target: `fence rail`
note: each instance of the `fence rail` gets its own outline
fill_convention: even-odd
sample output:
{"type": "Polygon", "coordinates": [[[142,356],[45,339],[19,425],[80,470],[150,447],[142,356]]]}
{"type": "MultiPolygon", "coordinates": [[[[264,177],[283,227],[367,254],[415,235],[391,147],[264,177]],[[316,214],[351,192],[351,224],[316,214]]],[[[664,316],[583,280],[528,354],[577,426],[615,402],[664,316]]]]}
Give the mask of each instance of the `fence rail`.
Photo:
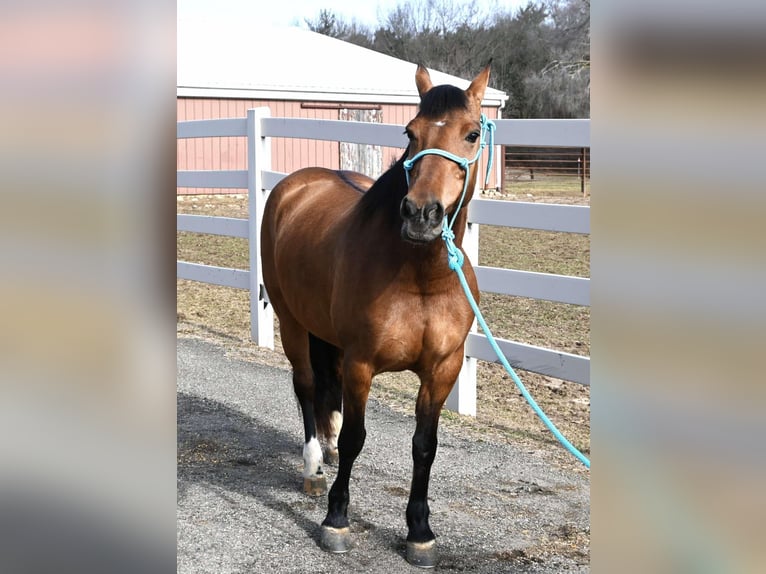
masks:
{"type": "Polygon", "coordinates": [[[584,234],[590,234],[590,208],[586,206],[517,202],[475,198],[469,203],[468,221],[473,224],[485,224],[510,227],[584,234]]]}
{"type": "Polygon", "coordinates": [[[177,231],[191,232],[226,236],[242,238],[248,238],[248,220],[234,218],[177,214],[177,231]]]}
{"type": "MultiPolygon", "coordinates": [[[[248,145],[248,169],[232,171],[177,171],[177,183],[179,187],[248,189],[249,215],[248,220],[207,216],[177,215],[177,230],[181,231],[247,238],[249,242],[250,270],[227,268],[177,261],[177,277],[250,290],[251,336],[257,345],[274,348],[273,312],[260,278],[260,228],[263,206],[269,192],[286,174],[271,171],[270,138],[279,137],[327,140],[405,148],[406,142],[401,125],[270,117],[268,107],[248,110],[247,118],[177,122],[178,139],[209,137],[246,136],[248,145]]],[[[478,236],[480,224],[583,234],[590,234],[589,207],[500,201],[475,197],[469,205],[468,225],[463,248],[472,261],[478,261],[478,236]]],[[[475,267],[480,290],[586,306],[590,304],[589,279],[584,278],[478,266],[475,267]]],[[[589,147],[589,120],[502,120],[496,120],[495,145],[574,147],[589,147]]],[[[590,358],[508,340],[498,339],[498,344],[515,367],[587,385],[590,381],[590,358]]],[[[458,381],[447,403],[447,407],[465,414],[476,414],[476,359],[497,362],[486,338],[474,329],[466,339],[466,359],[458,381]]]]}

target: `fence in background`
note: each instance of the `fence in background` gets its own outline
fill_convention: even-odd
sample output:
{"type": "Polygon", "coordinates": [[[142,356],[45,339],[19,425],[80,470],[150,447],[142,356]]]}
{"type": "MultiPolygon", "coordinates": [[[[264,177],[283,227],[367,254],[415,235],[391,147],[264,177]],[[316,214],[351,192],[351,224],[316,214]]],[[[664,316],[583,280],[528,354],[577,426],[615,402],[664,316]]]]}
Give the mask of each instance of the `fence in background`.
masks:
{"type": "Polygon", "coordinates": [[[535,187],[535,182],[542,182],[545,186],[554,190],[571,189],[578,186],[582,196],[586,196],[590,177],[590,147],[550,147],[504,146],[503,151],[504,170],[502,176],[502,190],[511,192],[515,190],[524,191],[525,187],[535,187]]]}
{"type": "MultiPolygon", "coordinates": [[[[314,139],[405,148],[406,144],[402,125],[270,117],[268,107],[248,110],[246,118],[186,121],[177,123],[177,138],[246,136],[248,144],[248,169],[227,171],[177,171],[177,187],[247,189],[249,201],[248,220],[198,215],[177,215],[177,230],[246,238],[249,242],[249,270],[235,269],[177,261],[177,277],[185,279],[250,290],[251,336],[257,345],[274,348],[273,311],[261,280],[260,229],[263,208],[269,192],[286,174],[271,171],[270,137],[314,139]]],[[[469,205],[469,222],[463,248],[473,263],[478,261],[478,236],[480,224],[584,234],[590,234],[590,208],[586,206],[543,204],[481,199],[476,195],[469,205]]],[[[590,305],[589,279],[475,265],[480,290],[484,291],[578,305],[590,305]]],[[[549,146],[589,148],[589,120],[509,120],[496,120],[495,144],[499,146],[549,146]]],[[[513,365],[521,369],[583,384],[590,383],[590,358],[503,339],[498,339],[499,345],[513,365]]],[[[466,359],[458,381],[447,402],[447,407],[464,414],[476,414],[476,359],[495,361],[494,355],[485,336],[474,329],[466,339],[466,359]]]]}

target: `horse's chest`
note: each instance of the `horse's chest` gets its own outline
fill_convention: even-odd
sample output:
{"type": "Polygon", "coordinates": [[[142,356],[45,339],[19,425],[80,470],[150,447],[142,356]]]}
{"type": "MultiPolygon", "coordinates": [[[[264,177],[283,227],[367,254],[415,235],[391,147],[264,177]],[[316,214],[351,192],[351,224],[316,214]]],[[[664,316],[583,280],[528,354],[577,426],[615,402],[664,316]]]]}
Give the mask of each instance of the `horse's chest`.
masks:
{"type": "Polygon", "coordinates": [[[375,362],[384,368],[397,369],[407,369],[419,364],[441,361],[459,350],[465,339],[471,323],[463,306],[452,298],[431,297],[414,301],[407,305],[393,305],[383,312],[385,316],[376,322],[377,326],[375,337],[380,343],[376,346],[375,362]]]}

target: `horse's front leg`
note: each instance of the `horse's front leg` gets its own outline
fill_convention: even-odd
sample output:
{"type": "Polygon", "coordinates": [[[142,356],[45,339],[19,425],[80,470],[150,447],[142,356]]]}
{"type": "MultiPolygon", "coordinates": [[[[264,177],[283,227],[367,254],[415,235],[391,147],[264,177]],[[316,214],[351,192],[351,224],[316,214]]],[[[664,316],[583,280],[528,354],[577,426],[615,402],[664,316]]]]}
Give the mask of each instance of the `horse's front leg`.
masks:
{"type": "Polygon", "coordinates": [[[431,470],[438,444],[437,434],[439,418],[442,407],[458,376],[462,362],[462,351],[444,362],[433,372],[420,375],[421,383],[417,401],[416,414],[416,429],[412,440],[413,474],[410,496],[406,512],[408,530],[406,556],[408,562],[413,565],[428,568],[435,566],[437,556],[434,535],[429,524],[428,490],[431,470]]]}
{"type": "Polygon", "coordinates": [[[353,463],[361,451],[366,437],[366,431],[364,426],[366,405],[370,388],[372,373],[368,365],[345,359],[343,371],[343,423],[338,439],[338,449],[339,459],[337,476],[328,494],[328,514],[322,523],[321,542],[322,549],[335,553],[345,553],[351,548],[351,539],[347,514],[349,502],[349,484],[353,463]]]}

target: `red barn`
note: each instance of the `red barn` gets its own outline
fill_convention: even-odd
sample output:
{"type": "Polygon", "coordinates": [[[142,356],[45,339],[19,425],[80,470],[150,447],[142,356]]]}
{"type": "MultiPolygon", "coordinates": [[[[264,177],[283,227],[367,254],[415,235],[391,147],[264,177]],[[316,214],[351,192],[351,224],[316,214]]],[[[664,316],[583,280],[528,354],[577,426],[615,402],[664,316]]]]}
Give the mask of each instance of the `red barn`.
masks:
{"type": "MultiPolygon", "coordinates": [[[[415,64],[300,28],[260,28],[249,23],[222,23],[178,20],[177,120],[246,117],[246,109],[267,106],[275,117],[352,120],[405,125],[416,113],[419,100],[414,81],[415,64]]],[[[272,141],[273,170],[289,173],[302,167],[322,166],[334,169],[355,169],[376,178],[402,153],[402,149],[275,137],[272,141]]],[[[246,138],[229,137],[178,140],[177,170],[215,170],[246,169],[246,138]]],[[[485,114],[491,119],[499,118],[507,98],[504,92],[488,88],[483,102],[485,114]]],[[[470,81],[430,70],[434,84],[453,84],[466,89],[470,81]]],[[[178,193],[226,193],[232,190],[177,188],[178,193]]],[[[488,187],[499,186],[499,165],[488,187]]]]}

